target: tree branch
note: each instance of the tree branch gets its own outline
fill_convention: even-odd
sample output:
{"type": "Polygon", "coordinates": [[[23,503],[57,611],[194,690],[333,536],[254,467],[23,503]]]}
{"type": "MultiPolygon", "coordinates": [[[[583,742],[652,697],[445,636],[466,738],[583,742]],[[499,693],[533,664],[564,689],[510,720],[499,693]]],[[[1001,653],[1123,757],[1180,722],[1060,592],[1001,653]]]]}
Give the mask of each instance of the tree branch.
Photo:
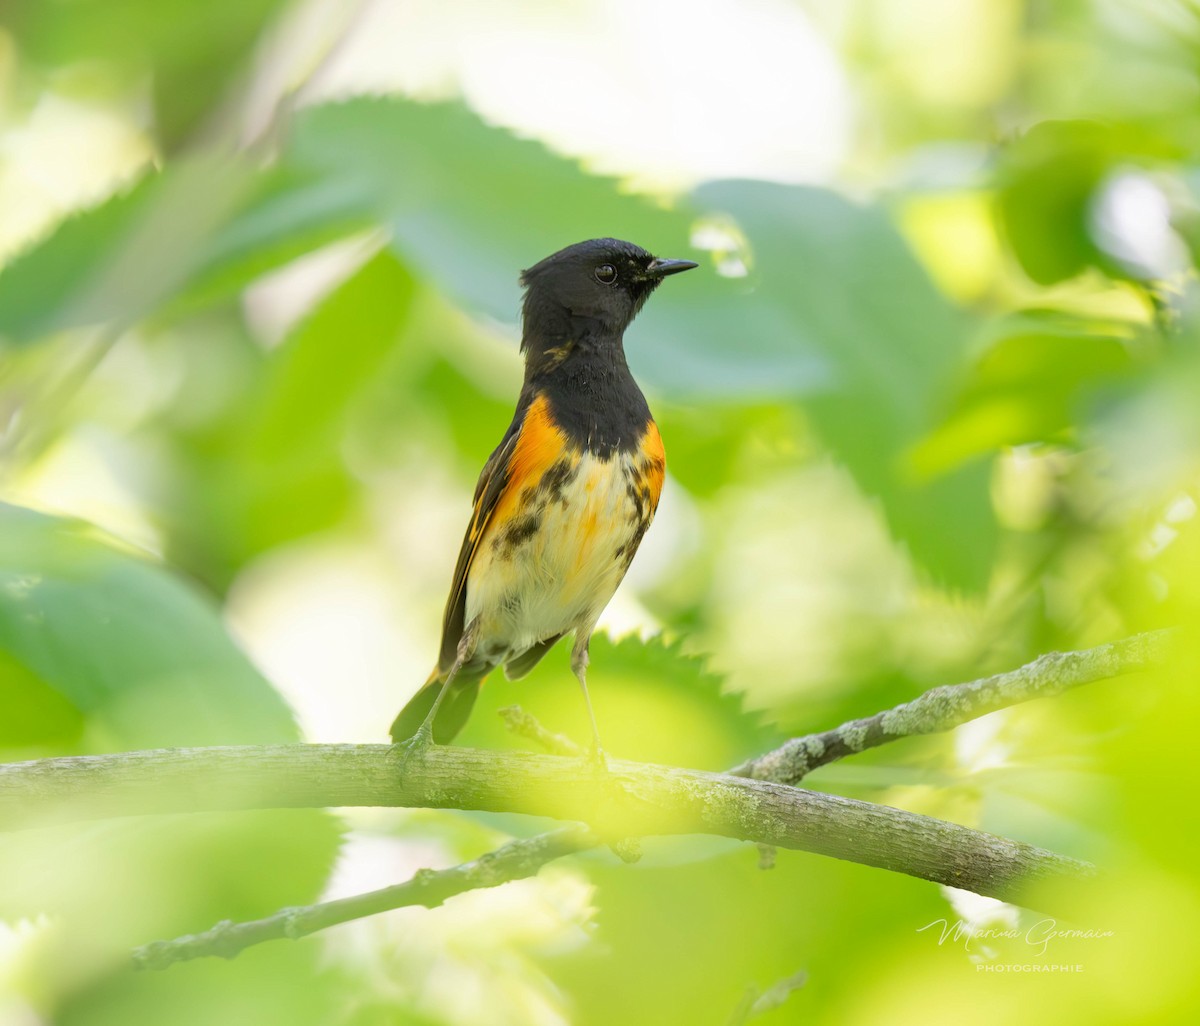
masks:
{"type": "Polygon", "coordinates": [[[42,760],[0,766],[0,825],[41,825],[50,821],[83,820],[114,816],[262,808],[374,806],[432,807],[514,812],[591,824],[602,839],[685,833],[714,834],[818,853],[1018,902],[1027,883],[1065,883],[1094,873],[1089,864],[1019,842],[892,808],[762,781],[613,760],[606,776],[572,758],[438,746],[405,759],[386,745],[284,745],[164,750],[42,760]]]}
{"type": "Polygon", "coordinates": [[[733,775],[794,785],[814,770],[837,760],[904,737],[944,732],[991,712],[1037,698],[1055,696],[1080,685],[1146,669],[1163,661],[1171,631],[1157,630],[1086,650],[1062,653],[1048,653],[1018,669],[963,684],[935,687],[913,700],[866,718],[849,721],[831,730],[791,739],[771,752],[750,760],[729,771],[733,775]]]}
{"type": "MultiPolygon", "coordinates": [[[[406,883],[350,898],[281,912],[240,925],[225,920],[204,933],[147,945],[134,953],[138,965],[155,968],[204,955],[231,957],[248,946],[279,937],[299,937],[332,925],[404,905],[436,906],[455,894],[531,875],[552,859],[607,841],[627,858],[636,854],[629,838],[662,833],[710,833],[755,841],[764,852],[777,845],[820,853],[1016,902],[1028,883],[1071,880],[1095,873],[1091,865],[1018,842],[899,810],[786,786],[822,764],[902,737],[944,731],[1003,707],[1151,666],[1162,659],[1170,632],[1156,631],[1085,651],[1049,654],[1015,671],[964,684],[932,689],[910,702],[826,732],[798,738],[723,775],[619,762],[611,765],[611,775],[598,774],[575,759],[439,747],[406,759],[387,746],[306,745],[168,750],[45,760],[0,766],[0,828],[40,826],[47,822],[128,815],[282,807],[407,806],[518,812],[591,823],[596,830],[574,827],[519,841],[453,869],[422,872],[406,883]]],[[[518,710],[507,711],[514,731],[557,749],[562,742],[518,710]]],[[[751,1015],[753,1000],[738,1015],[751,1015]]]]}
{"type": "Polygon", "coordinates": [[[135,949],[132,960],[139,969],[164,969],[177,962],[204,957],[233,958],[247,947],[278,938],[297,939],[322,929],[397,908],[417,905],[432,908],[465,891],[492,887],[535,874],[548,862],[598,844],[598,839],[585,827],[572,826],[526,839],[515,840],[479,858],[445,870],[422,870],[404,883],[342,899],[298,908],[288,908],[261,919],[237,923],[225,919],[205,932],[157,942],[135,949]]]}
{"type": "MultiPolygon", "coordinates": [[[[826,732],[796,739],[723,775],[627,763],[612,763],[610,775],[599,774],[568,758],[438,747],[407,758],[388,746],[305,745],[167,750],[44,760],[0,766],[0,828],[37,826],[52,821],[144,814],[282,807],[394,806],[455,808],[516,812],[589,822],[597,831],[575,826],[517,842],[450,870],[421,872],[408,882],[354,897],[280,912],[257,921],[219,923],[206,932],[147,945],[133,953],[136,964],[151,969],[207,955],[231,957],[250,945],[282,937],[297,938],[336,924],[406,905],[434,907],[455,894],[531,875],[552,859],[610,840],[619,852],[632,836],[667,833],[710,833],[755,841],[762,852],[781,846],[821,853],[1016,902],[1027,884],[1092,876],[1091,865],[1018,842],[899,810],[786,786],[822,764],[900,737],[944,731],[1005,706],[1062,692],[1084,683],[1140,670],[1162,660],[1169,632],[1157,631],[1085,651],[1048,654],[1017,670],[957,686],[936,687],[910,702],[826,732]]],[[[515,708],[504,711],[513,731],[561,751],[564,741],[515,708]]],[[[734,1016],[742,1021],[758,1010],[751,994],[734,1016]]]]}
{"type": "MultiPolygon", "coordinates": [[[[1159,631],[1081,652],[1048,654],[1015,671],[964,684],[931,689],[914,700],[866,719],[852,721],[832,730],[791,740],[778,749],[739,766],[730,773],[792,785],[810,771],[853,753],[907,736],[947,731],[988,712],[1031,699],[1058,694],[1082,684],[1146,668],[1162,659],[1169,632],[1159,631]]],[[[418,903],[432,908],[454,894],[535,874],[548,860],[601,843],[591,831],[576,827],[511,843],[475,861],[441,872],[422,871],[411,881],[363,895],[298,909],[285,909],[267,918],[245,923],[222,922],[203,933],[148,945],[133,953],[137,965],[160,969],[177,961],[209,955],[232,957],[249,945],[282,937],[296,938],[327,927],[390,909],[418,903]]],[[[552,733],[516,705],[499,710],[511,730],[558,754],[577,757],[582,751],[564,736],[552,733]]],[[[741,1023],[782,1001],[805,978],[802,972],[763,995],[751,987],[729,1021],[741,1023]]],[[[774,861],[774,846],[759,840],[760,868],[770,868],[774,861]]]]}

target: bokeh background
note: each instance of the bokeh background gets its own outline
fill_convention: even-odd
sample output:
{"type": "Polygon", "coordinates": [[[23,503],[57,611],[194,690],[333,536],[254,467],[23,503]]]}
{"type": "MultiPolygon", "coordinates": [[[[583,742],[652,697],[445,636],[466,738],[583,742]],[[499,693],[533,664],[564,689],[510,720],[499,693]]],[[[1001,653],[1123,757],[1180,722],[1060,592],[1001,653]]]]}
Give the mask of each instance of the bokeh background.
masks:
{"type": "MultiPolygon", "coordinates": [[[[663,288],[630,331],[626,349],[666,437],[669,476],[659,515],[593,647],[592,695],[613,755],[719,769],[781,740],[1034,658],[1168,624],[1182,628],[1171,667],[986,717],[946,737],[905,741],[812,774],[811,786],[940,816],[1101,862],[1110,876],[1077,925],[1108,935],[1031,948],[1018,939],[938,943],[937,919],[1022,932],[1041,916],[899,876],[790,851],[764,871],[752,846],[704,839],[649,840],[635,866],[602,851],[560,862],[537,878],[246,952],[148,975],[128,970],[131,945],[401,880],[422,866],[444,867],[546,826],[514,817],[392,810],[174,817],[8,833],[0,849],[0,1022],[15,1026],[136,1023],[725,1024],[745,992],[806,969],[809,981],[764,1023],[1195,1022],[1196,830],[1192,744],[1199,649],[1188,629],[1200,603],[1200,313],[1193,267],[1200,244],[1200,10],[1188,0],[624,0],[572,1],[7,0],[0,12],[0,710],[3,759],[191,744],[377,740],[434,660],[441,610],[479,467],[507,425],[520,383],[517,271],[578,239],[612,234],[703,266],[663,288]]],[[[586,719],[562,651],[523,683],[490,683],[462,743],[517,748],[493,712],[517,701],[554,729],[586,738],[586,719]]]]}

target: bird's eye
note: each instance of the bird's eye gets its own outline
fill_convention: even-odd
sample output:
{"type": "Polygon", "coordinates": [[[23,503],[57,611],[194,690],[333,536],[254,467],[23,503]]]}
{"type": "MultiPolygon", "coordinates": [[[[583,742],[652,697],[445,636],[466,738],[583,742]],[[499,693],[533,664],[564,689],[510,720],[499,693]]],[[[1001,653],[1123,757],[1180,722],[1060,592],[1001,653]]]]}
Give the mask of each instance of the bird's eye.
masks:
{"type": "Polygon", "coordinates": [[[606,285],[610,285],[617,280],[617,270],[612,264],[603,264],[595,268],[594,276],[598,282],[606,285]]]}

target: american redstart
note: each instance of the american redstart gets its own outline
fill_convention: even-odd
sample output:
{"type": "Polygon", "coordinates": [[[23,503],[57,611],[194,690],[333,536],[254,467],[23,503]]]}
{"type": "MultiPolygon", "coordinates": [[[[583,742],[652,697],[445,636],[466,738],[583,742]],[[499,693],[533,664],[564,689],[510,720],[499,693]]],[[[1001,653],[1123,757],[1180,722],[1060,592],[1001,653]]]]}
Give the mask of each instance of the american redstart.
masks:
{"type": "Polygon", "coordinates": [[[597,756],[602,750],[586,684],[590,635],[628,568],[657,507],[665,475],[664,445],[645,399],[627,366],[622,334],[664,278],[698,266],[690,260],[659,259],[632,243],[606,238],[577,243],[548,257],[522,273],[524,381],[511,425],[484,466],[474,494],[474,510],[457,563],[445,611],[439,661],[428,681],[395,718],[390,731],[393,741],[418,745],[449,742],[466,723],[482,680],[499,665],[511,680],[525,675],[568,632],[574,635],[570,665],[584,692],[597,756]]]}

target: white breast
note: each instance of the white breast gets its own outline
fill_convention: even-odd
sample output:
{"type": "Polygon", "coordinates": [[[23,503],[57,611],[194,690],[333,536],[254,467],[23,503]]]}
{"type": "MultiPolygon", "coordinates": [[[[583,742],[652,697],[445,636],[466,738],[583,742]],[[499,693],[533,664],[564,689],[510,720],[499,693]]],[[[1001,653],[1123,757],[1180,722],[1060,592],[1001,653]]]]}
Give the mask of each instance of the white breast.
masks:
{"type": "Polygon", "coordinates": [[[638,494],[636,484],[637,455],[616,455],[604,462],[587,452],[578,457],[569,478],[539,489],[522,504],[523,516],[488,528],[467,578],[466,623],[480,617],[477,652],[491,663],[503,663],[544,640],[572,630],[590,631],[623,577],[638,543],[653,515],[652,504],[638,494]]]}

